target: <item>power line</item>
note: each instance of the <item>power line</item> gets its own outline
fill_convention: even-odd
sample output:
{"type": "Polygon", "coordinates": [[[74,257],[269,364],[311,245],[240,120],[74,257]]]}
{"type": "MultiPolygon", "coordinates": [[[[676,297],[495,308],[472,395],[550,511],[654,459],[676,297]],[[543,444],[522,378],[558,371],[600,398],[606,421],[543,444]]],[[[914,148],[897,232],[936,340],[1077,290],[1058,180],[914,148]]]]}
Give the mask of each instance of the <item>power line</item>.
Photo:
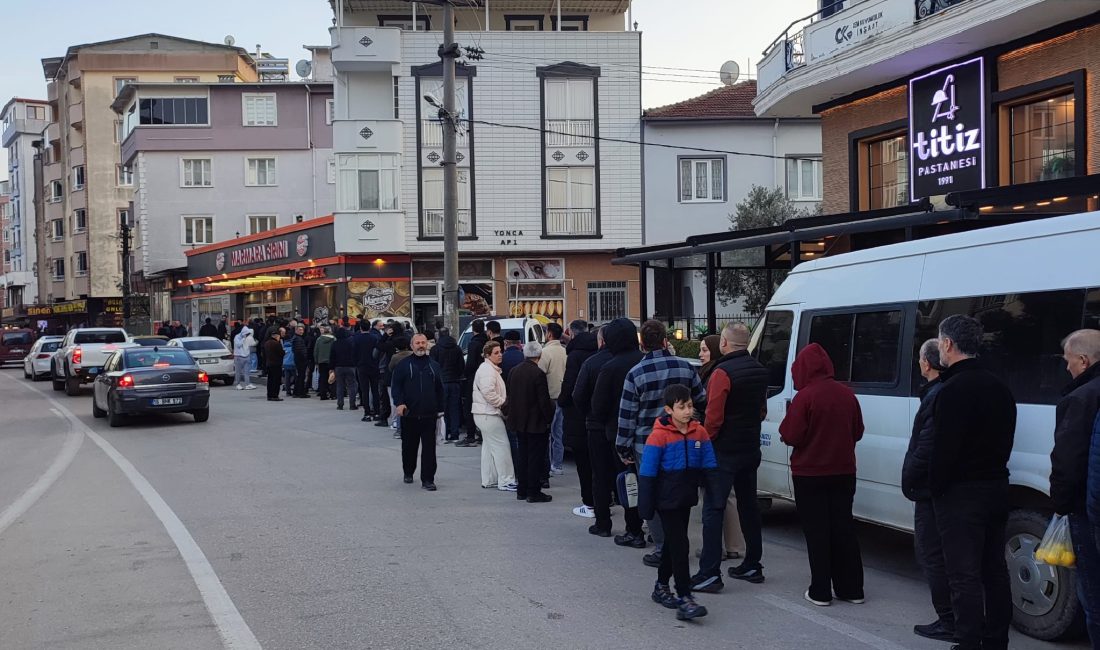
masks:
{"type": "MultiPolygon", "coordinates": [[[[643,81],[677,83],[697,85],[704,85],[713,87],[722,85],[721,80],[707,81],[699,81],[684,79],[655,77],[647,76],[652,73],[643,73],[637,76],[630,74],[610,74],[600,77],[605,79],[610,78],[639,78],[643,81]]],[[[511,63],[496,61],[479,61],[473,66],[480,67],[494,68],[500,70],[523,71],[527,72],[531,71],[529,65],[521,63],[511,63]]]]}
{"type": "MultiPolygon", "coordinates": [[[[712,70],[641,65],[642,66],[612,62],[601,63],[601,67],[616,67],[634,71],[640,67],[644,73],[655,75],[661,75],[699,79],[716,79],[721,74],[721,70],[712,70]],[[693,75],[674,72],[653,72],[649,70],[682,70],[694,72],[705,72],[709,75],[693,75]]],[[[540,57],[534,57],[511,53],[506,54],[490,52],[483,53],[500,56],[503,61],[509,58],[548,64],[558,63],[560,61],[553,61],[540,57]]],[[[746,79],[756,75],[746,73],[746,79]]]]}

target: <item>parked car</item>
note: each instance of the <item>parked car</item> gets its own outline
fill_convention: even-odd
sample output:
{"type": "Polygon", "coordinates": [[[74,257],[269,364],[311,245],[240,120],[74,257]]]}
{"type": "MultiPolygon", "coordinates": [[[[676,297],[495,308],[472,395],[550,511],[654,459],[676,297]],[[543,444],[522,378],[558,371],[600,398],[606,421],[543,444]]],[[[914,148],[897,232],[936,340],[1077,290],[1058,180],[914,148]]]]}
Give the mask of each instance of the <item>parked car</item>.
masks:
{"type": "Polygon", "coordinates": [[[23,361],[24,371],[24,377],[33,381],[38,381],[50,374],[50,362],[64,337],[51,335],[40,337],[33,345],[23,361]]]}
{"type": "Polygon", "coordinates": [[[157,335],[142,335],[132,337],[131,342],[141,346],[146,346],[150,347],[155,346],[162,346],[167,344],[169,340],[168,337],[157,335]]]}
{"type": "Polygon", "coordinates": [[[1054,511],[1049,498],[1050,457],[1059,392],[1070,380],[1059,342],[1080,327],[1100,328],[1100,266],[1088,255],[1066,255],[1067,250],[1100,250],[1100,211],[994,227],[868,249],[806,262],[796,267],[774,294],[752,338],[750,350],[771,373],[768,406],[761,436],[760,490],[784,498],[792,498],[788,450],[780,441],[778,428],[795,393],[790,368],[798,351],[810,343],[822,344],[834,363],[837,379],[851,387],[860,401],[867,430],[857,448],[857,484],[853,512],[859,519],[911,532],[914,508],[900,490],[901,469],[922,384],[916,361],[922,342],[937,335],[939,322],[948,315],[963,314],[977,318],[985,328],[980,360],[1009,386],[1017,402],[1017,427],[1010,461],[1011,502],[1005,544],[1012,587],[1015,626],[1028,635],[1049,641],[1071,632],[1080,616],[1074,571],[1036,561],[1033,554],[1054,511]]]}
{"type": "Polygon", "coordinates": [[[69,397],[77,395],[82,384],[93,382],[103,368],[110,355],[118,349],[137,346],[129,342],[130,338],[123,328],[75,328],[66,334],[51,362],[51,377],[54,391],[64,390],[69,397]]]}
{"type": "Polygon", "coordinates": [[[232,353],[224,342],[214,337],[201,337],[185,337],[173,339],[167,343],[167,347],[182,347],[188,351],[202,369],[203,368],[212,379],[218,379],[227,385],[233,382],[234,374],[234,359],[232,353]]]}
{"type": "Polygon", "coordinates": [[[31,349],[35,341],[35,332],[29,329],[21,328],[19,329],[7,329],[0,331],[0,367],[7,363],[22,364],[25,358],[31,349]]]}
{"type": "Polygon", "coordinates": [[[134,347],[113,351],[95,382],[92,403],[92,415],[97,418],[107,418],[110,426],[115,427],[122,425],[124,416],[143,413],[173,413],[186,412],[192,414],[196,422],[206,422],[209,418],[209,376],[185,349],[178,347],[134,347]]]}
{"type": "Polygon", "coordinates": [[[465,329],[458,340],[459,347],[464,354],[473,335],[472,322],[476,320],[487,322],[495,320],[500,323],[502,336],[511,331],[520,333],[522,342],[536,341],[540,343],[545,343],[545,331],[544,327],[551,320],[541,316],[510,317],[500,316],[485,316],[473,319],[470,326],[465,329]]]}

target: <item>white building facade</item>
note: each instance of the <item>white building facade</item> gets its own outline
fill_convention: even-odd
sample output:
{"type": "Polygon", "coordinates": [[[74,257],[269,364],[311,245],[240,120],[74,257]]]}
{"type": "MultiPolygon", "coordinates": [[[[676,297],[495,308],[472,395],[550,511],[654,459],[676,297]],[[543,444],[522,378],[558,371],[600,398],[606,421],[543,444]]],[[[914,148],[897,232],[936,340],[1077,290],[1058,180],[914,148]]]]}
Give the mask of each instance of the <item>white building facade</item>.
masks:
{"type": "Polygon", "coordinates": [[[6,257],[0,282],[6,294],[5,305],[15,308],[36,302],[38,295],[36,275],[37,261],[35,231],[38,220],[35,203],[34,142],[41,140],[50,120],[50,108],[45,100],[13,98],[0,111],[3,128],[1,145],[6,148],[8,157],[8,178],[10,182],[10,199],[7,210],[11,213],[2,221],[3,237],[6,244],[6,257]]]}

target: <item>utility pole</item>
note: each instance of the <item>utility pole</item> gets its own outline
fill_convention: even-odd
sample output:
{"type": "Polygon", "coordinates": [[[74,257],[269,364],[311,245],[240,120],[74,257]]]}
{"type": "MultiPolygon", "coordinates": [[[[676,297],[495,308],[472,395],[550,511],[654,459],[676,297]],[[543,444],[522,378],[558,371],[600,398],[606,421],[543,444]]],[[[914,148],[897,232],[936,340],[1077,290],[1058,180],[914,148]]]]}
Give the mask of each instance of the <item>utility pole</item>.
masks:
{"type": "Polygon", "coordinates": [[[122,254],[122,280],[123,326],[128,328],[132,313],[131,290],[131,266],[130,262],[131,244],[131,229],[128,223],[124,221],[120,225],[120,234],[122,254]]]}
{"type": "Polygon", "coordinates": [[[443,112],[441,126],[443,130],[444,232],[444,317],[446,325],[456,337],[459,333],[458,249],[457,180],[457,119],[455,103],[455,89],[456,59],[459,55],[459,48],[454,39],[454,10],[449,0],[443,0],[443,42],[439,49],[443,71],[443,112]]]}

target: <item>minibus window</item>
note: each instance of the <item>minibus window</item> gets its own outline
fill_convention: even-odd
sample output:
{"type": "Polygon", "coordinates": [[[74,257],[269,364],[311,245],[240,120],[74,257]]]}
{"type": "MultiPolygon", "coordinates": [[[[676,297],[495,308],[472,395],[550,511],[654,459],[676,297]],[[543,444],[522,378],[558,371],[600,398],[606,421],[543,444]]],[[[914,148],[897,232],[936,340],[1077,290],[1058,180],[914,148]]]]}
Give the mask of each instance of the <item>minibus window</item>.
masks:
{"type": "Polygon", "coordinates": [[[834,365],[834,378],[839,381],[848,382],[851,377],[851,356],[853,314],[847,313],[814,316],[811,321],[808,343],[816,343],[822,346],[828,354],[834,365]]]}
{"type": "Polygon", "coordinates": [[[1085,314],[1083,328],[1100,329],[1100,288],[1089,290],[1086,295],[1085,314]]]}
{"type": "Polygon", "coordinates": [[[853,355],[851,366],[851,381],[865,383],[895,383],[898,377],[897,368],[899,343],[902,320],[902,311],[877,312],[861,313],[856,315],[853,355]]]}
{"type": "Polygon", "coordinates": [[[774,394],[780,391],[784,386],[794,318],[793,311],[768,311],[764,322],[762,335],[754,351],[754,355],[760,363],[768,369],[769,375],[769,394],[774,394]]]}

